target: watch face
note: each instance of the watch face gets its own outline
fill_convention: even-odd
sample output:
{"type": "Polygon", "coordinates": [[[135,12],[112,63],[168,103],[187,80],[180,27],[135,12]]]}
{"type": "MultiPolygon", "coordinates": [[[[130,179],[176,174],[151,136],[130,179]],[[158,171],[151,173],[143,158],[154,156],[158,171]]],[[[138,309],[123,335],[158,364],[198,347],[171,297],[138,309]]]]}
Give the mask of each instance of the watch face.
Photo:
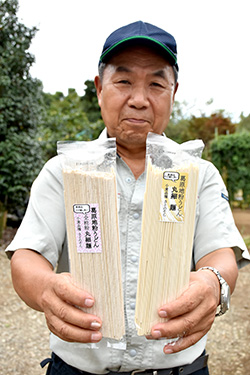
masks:
{"type": "Polygon", "coordinates": [[[221,286],[221,312],[224,313],[229,309],[230,305],[230,289],[228,285],[229,284],[223,283],[221,286]]]}

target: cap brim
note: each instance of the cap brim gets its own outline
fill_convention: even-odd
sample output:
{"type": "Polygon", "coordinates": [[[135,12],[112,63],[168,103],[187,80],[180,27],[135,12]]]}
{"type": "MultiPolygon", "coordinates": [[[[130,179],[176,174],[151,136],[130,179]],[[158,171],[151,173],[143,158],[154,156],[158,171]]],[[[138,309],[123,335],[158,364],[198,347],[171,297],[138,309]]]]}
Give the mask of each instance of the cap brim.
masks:
{"type": "Polygon", "coordinates": [[[102,62],[106,62],[116,53],[117,53],[125,48],[129,46],[140,44],[141,45],[147,46],[156,50],[168,60],[171,65],[176,66],[176,67],[178,71],[177,58],[173,52],[165,45],[156,39],[147,36],[143,36],[139,35],[141,36],[134,36],[126,38],[114,44],[102,53],[101,57],[100,58],[100,63],[102,62]]]}

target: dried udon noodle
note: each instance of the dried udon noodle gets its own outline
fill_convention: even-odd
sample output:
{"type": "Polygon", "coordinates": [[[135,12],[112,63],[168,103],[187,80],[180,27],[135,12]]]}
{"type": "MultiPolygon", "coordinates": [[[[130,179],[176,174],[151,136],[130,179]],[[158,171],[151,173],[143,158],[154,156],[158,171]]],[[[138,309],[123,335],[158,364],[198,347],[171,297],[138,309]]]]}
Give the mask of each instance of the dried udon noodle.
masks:
{"type": "Polygon", "coordinates": [[[122,285],[118,222],[116,182],[114,169],[109,172],[103,172],[91,171],[87,172],[76,170],[68,171],[64,170],[63,175],[64,179],[65,201],[70,266],[70,270],[74,281],[77,285],[91,294],[95,299],[95,303],[93,307],[84,311],[100,316],[103,323],[101,330],[104,337],[116,339],[121,339],[125,332],[123,294],[122,285]],[[73,208],[91,204],[98,205],[100,218],[101,252],[88,253],[84,252],[81,253],[76,250],[79,245],[77,238],[77,227],[75,223],[73,208]]]}
{"type": "Polygon", "coordinates": [[[136,303],[135,320],[138,335],[149,335],[153,325],[164,320],[159,318],[158,313],[158,308],[180,296],[187,286],[189,281],[194,231],[198,175],[198,165],[192,164],[174,169],[174,173],[188,173],[188,183],[186,192],[185,207],[185,217],[183,222],[168,222],[159,220],[159,210],[161,199],[161,193],[163,174],[163,170],[152,165],[149,160],[147,171],[147,179],[143,210],[142,235],[141,250],[136,303]]]}

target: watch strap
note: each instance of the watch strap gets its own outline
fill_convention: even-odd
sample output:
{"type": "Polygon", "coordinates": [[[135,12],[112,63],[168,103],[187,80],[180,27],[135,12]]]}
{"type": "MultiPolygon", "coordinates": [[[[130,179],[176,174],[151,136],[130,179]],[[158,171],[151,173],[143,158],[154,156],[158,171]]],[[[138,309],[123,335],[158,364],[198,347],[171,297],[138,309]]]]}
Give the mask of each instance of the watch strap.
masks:
{"type": "Polygon", "coordinates": [[[224,306],[222,299],[222,286],[225,284],[228,288],[228,285],[226,281],[223,278],[220,273],[216,268],[209,266],[205,266],[200,268],[196,271],[205,270],[207,269],[213,272],[217,277],[219,281],[220,285],[221,294],[220,301],[220,309],[216,314],[215,316],[220,316],[224,314],[227,311],[228,307],[224,306]]]}

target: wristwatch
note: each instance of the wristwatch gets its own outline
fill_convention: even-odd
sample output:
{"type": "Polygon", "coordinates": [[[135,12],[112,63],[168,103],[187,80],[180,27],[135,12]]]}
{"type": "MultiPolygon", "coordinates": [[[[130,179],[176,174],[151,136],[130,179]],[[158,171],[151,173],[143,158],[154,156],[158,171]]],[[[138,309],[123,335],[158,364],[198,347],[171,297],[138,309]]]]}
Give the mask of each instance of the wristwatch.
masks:
{"type": "Polygon", "coordinates": [[[205,267],[201,267],[198,271],[205,269],[211,270],[217,277],[220,283],[221,288],[220,303],[220,309],[216,314],[216,316],[220,316],[222,315],[229,309],[230,305],[230,288],[226,281],[223,279],[219,271],[216,269],[212,267],[207,266],[205,267]]]}

